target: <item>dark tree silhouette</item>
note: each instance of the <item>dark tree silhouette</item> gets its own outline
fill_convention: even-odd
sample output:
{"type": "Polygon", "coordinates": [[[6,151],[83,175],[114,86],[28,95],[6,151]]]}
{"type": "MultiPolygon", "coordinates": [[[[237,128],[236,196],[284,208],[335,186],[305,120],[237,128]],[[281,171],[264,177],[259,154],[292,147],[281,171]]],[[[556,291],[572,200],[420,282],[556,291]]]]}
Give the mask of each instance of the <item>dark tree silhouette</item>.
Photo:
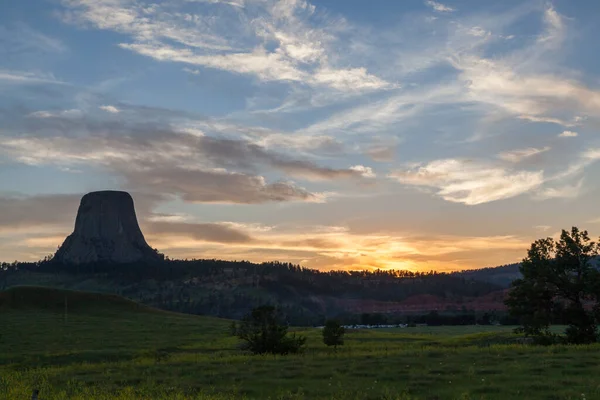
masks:
{"type": "MultiPolygon", "coordinates": [[[[25,263],[0,263],[0,288],[5,288],[18,284],[30,284],[43,280],[55,287],[70,287],[73,281],[85,280],[90,290],[114,292],[151,306],[171,311],[216,316],[238,320],[260,304],[274,304],[285,316],[287,321],[295,326],[322,325],[326,315],[340,316],[348,310],[332,299],[372,300],[387,302],[401,302],[413,296],[425,294],[436,296],[442,301],[457,302],[462,299],[481,296],[503,289],[500,285],[465,278],[461,275],[435,272],[387,271],[321,271],[281,262],[252,263],[247,261],[227,261],[211,259],[200,259],[185,260],[165,259],[154,263],[140,262],[124,264],[102,262],[77,265],[64,264],[55,259],[48,257],[41,261],[25,263]]],[[[389,323],[391,315],[374,313],[365,316],[363,323],[372,324],[389,323]]],[[[362,323],[352,317],[343,319],[344,323],[362,323]]],[[[358,318],[365,308],[360,308],[355,311],[358,318]]]]}
{"type": "Polygon", "coordinates": [[[293,334],[287,337],[288,325],[279,323],[279,319],[275,308],[271,306],[261,306],[252,310],[251,313],[245,316],[237,330],[237,336],[243,340],[242,348],[256,354],[263,354],[267,353],[276,354],[282,354],[299,353],[306,342],[306,338],[302,336],[297,336],[293,334]]]}
{"type": "Polygon", "coordinates": [[[563,230],[558,242],[551,238],[541,239],[534,242],[528,252],[528,256],[524,259],[520,268],[523,278],[514,281],[506,303],[512,315],[520,318],[522,326],[517,330],[536,339],[537,343],[546,344],[554,343],[559,338],[551,332],[549,327],[556,315],[562,315],[563,322],[568,324],[565,341],[577,344],[597,342],[597,325],[600,320],[600,273],[595,265],[595,260],[599,253],[599,245],[590,239],[587,231],[581,231],[574,226],[570,232],[563,230]]]}
{"type": "Polygon", "coordinates": [[[345,329],[338,320],[327,320],[324,327],[322,332],[323,338],[323,342],[328,346],[333,346],[336,350],[338,345],[344,345],[344,339],[345,329]]]}

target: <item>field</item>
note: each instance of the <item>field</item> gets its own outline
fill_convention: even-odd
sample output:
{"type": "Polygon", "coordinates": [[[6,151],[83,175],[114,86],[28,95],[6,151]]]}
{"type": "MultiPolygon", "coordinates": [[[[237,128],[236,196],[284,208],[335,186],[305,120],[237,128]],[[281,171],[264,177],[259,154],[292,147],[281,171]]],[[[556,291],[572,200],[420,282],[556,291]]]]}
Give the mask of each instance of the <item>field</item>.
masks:
{"type": "Polygon", "coordinates": [[[322,345],[318,329],[297,329],[308,337],[308,347],[303,354],[291,356],[250,356],[237,351],[237,339],[228,334],[230,321],[163,312],[142,306],[118,297],[38,288],[17,288],[0,294],[0,399],[28,399],[33,388],[39,389],[41,399],[304,399],[600,399],[600,346],[572,346],[533,347],[516,343],[510,327],[438,327],[353,331],[347,333],[345,345],[336,352],[322,345]]]}

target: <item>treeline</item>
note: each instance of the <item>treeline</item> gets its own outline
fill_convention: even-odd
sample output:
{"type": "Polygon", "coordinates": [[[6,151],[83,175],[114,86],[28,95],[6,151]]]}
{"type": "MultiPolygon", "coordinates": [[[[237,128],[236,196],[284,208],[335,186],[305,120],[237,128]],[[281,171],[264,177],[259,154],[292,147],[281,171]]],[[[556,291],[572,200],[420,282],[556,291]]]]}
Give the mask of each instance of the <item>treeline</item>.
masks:
{"type": "Polygon", "coordinates": [[[345,325],[395,325],[406,324],[412,326],[421,324],[431,326],[480,325],[517,325],[519,321],[505,312],[493,311],[467,311],[457,312],[443,312],[433,311],[423,314],[408,315],[375,313],[349,314],[340,314],[334,318],[340,321],[345,325]]]}
{"type": "Polygon", "coordinates": [[[401,301],[411,296],[422,294],[427,294],[450,300],[466,297],[476,297],[501,289],[498,285],[466,278],[457,275],[432,271],[426,272],[418,272],[395,270],[355,271],[321,271],[287,263],[278,262],[252,263],[248,261],[198,260],[168,260],[158,263],[140,263],[124,264],[99,263],[83,265],[64,265],[51,259],[37,263],[25,263],[11,264],[11,268],[22,269],[34,272],[75,274],[109,278],[125,284],[151,280],[159,282],[185,282],[192,286],[200,284],[221,283],[230,283],[240,286],[260,287],[281,298],[296,298],[300,296],[316,295],[386,301],[401,301]]]}
{"type": "Polygon", "coordinates": [[[511,264],[503,265],[496,267],[489,267],[473,270],[464,270],[451,273],[456,276],[460,276],[465,278],[492,283],[503,287],[508,288],[514,280],[520,278],[521,274],[519,270],[520,263],[515,263],[511,264]]]}
{"type": "Polygon", "coordinates": [[[7,277],[24,271],[22,280],[12,279],[19,284],[27,284],[28,275],[49,274],[57,286],[67,288],[75,281],[86,282],[86,290],[111,291],[148,305],[167,310],[194,314],[211,315],[228,318],[240,318],[254,307],[266,304],[276,306],[281,309],[289,323],[295,325],[320,325],[326,318],[343,313],[345,300],[358,300],[392,302],[399,302],[416,295],[433,295],[444,301],[459,302],[464,298],[481,296],[501,289],[498,285],[474,280],[451,274],[435,272],[387,271],[320,271],[289,263],[276,262],[252,263],[247,261],[199,260],[171,260],[167,258],[163,262],[122,264],[98,263],[83,265],[67,265],[59,263],[49,257],[36,263],[0,263],[0,289],[6,287],[7,277]]]}

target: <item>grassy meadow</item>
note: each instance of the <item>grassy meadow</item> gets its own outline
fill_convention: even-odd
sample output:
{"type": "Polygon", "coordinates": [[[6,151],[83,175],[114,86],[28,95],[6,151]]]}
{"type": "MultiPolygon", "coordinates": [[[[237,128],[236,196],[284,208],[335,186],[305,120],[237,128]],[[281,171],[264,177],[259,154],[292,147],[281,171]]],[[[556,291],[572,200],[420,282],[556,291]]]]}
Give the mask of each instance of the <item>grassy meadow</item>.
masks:
{"type": "Polygon", "coordinates": [[[238,340],[229,334],[230,321],[212,318],[162,312],[113,296],[30,287],[14,289],[0,293],[0,399],[28,399],[33,388],[40,389],[40,399],[390,399],[600,399],[600,345],[538,347],[516,344],[510,327],[426,327],[399,329],[350,331],[346,336],[346,344],[336,352],[323,346],[319,329],[295,329],[308,336],[308,345],[304,354],[287,356],[253,356],[237,351],[238,340]]]}

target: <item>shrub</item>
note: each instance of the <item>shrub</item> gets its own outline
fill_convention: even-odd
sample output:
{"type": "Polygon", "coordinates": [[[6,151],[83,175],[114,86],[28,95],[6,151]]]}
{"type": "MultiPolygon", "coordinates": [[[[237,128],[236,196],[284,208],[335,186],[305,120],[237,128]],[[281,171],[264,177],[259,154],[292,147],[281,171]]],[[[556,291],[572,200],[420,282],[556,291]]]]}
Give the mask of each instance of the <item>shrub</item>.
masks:
{"type": "Polygon", "coordinates": [[[322,332],[323,336],[323,342],[328,346],[334,346],[335,349],[339,345],[344,345],[344,340],[345,328],[341,325],[339,321],[335,320],[327,320],[322,332]]]}
{"type": "Polygon", "coordinates": [[[306,337],[293,335],[288,336],[288,325],[280,323],[277,313],[274,307],[270,306],[261,306],[252,310],[251,313],[244,317],[236,332],[237,336],[243,341],[242,348],[255,354],[263,354],[267,353],[284,355],[301,351],[306,341],[306,337]]]}

